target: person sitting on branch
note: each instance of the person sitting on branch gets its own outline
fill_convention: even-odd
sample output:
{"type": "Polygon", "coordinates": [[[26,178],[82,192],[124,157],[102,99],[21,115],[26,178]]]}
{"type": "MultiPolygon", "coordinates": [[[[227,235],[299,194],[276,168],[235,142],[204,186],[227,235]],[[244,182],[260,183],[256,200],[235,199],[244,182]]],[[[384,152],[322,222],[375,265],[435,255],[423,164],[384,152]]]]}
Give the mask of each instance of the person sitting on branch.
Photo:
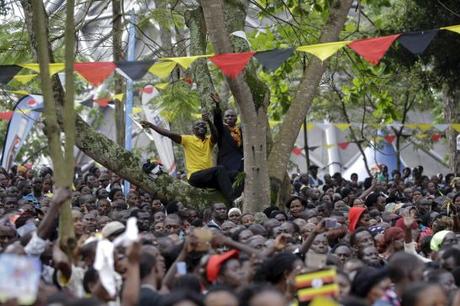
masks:
{"type": "Polygon", "coordinates": [[[176,143],[183,145],[185,156],[185,162],[187,174],[187,178],[190,185],[199,188],[213,188],[217,189],[221,192],[228,202],[233,202],[234,198],[233,190],[230,176],[224,166],[220,165],[213,167],[212,160],[212,150],[217,141],[217,132],[207,113],[202,114],[202,120],[198,121],[193,124],[193,135],[182,135],[176,134],[170,131],[157,126],[147,121],[141,121],[142,128],[150,128],[160,134],[169,138],[176,143]],[[210,127],[211,135],[207,137],[207,125],[210,127]]]}

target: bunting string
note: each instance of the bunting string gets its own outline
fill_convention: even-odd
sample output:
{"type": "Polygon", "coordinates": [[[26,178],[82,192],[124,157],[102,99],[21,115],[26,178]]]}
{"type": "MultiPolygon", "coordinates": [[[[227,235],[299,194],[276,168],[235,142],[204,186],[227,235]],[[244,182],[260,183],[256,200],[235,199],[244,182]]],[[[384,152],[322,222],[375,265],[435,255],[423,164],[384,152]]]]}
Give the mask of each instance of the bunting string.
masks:
{"type": "MultiPolygon", "coordinates": [[[[322,61],[325,61],[344,47],[352,50],[370,64],[377,65],[389,49],[396,41],[416,56],[422,54],[433,40],[440,30],[453,32],[460,34],[460,25],[453,25],[430,30],[402,33],[386,36],[352,40],[331,42],[300,46],[296,48],[277,49],[234,53],[197,55],[182,57],[167,57],[154,60],[111,62],[89,62],[75,63],[74,68],[77,74],[94,86],[99,86],[116,71],[126,78],[134,81],[141,80],[148,72],[161,79],[166,79],[178,65],[184,69],[189,69],[193,62],[201,58],[206,58],[220,69],[224,75],[230,78],[235,78],[242,72],[253,57],[268,71],[273,71],[280,67],[283,63],[291,57],[294,51],[303,52],[313,55],[322,61]]],[[[0,85],[5,85],[14,80],[22,84],[32,81],[36,74],[17,75],[24,69],[40,72],[39,64],[34,63],[12,65],[0,65],[0,85]]],[[[64,71],[64,63],[53,63],[49,65],[50,75],[64,71]]]]}

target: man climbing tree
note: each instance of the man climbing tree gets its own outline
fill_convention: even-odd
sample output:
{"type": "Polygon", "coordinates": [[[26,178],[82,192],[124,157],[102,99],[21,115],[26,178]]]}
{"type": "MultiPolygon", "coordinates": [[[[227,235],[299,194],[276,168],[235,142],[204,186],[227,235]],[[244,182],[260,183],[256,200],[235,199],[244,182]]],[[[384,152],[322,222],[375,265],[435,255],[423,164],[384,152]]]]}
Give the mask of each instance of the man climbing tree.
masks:
{"type": "Polygon", "coordinates": [[[185,161],[188,181],[190,185],[200,188],[214,188],[220,190],[230,204],[234,199],[233,189],[230,176],[224,166],[220,165],[212,167],[212,150],[217,140],[217,132],[215,127],[209,118],[208,114],[204,113],[201,121],[195,122],[193,126],[193,135],[181,135],[173,133],[170,131],[157,126],[147,121],[141,121],[143,128],[150,128],[154,130],[158,133],[169,138],[176,143],[182,145],[185,153],[185,161]],[[208,124],[211,132],[211,136],[207,136],[207,128],[206,124],[208,124]]]}

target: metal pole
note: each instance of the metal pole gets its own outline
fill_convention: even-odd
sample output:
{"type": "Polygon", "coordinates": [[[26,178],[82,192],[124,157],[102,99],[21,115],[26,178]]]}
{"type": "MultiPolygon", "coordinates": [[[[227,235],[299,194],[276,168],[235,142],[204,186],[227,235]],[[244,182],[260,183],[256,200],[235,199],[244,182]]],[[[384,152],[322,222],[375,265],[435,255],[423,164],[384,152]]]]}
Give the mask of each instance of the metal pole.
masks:
{"type": "MultiPolygon", "coordinates": [[[[125,149],[130,152],[132,148],[132,119],[131,119],[133,100],[133,82],[131,79],[127,79],[126,93],[125,112],[125,122],[126,126],[125,131],[125,149]]],[[[128,46],[127,61],[135,61],[135,49],[136,33],[135,29],[136,17],[132,10],[130,13],[130,21],[128,29],[128,46]]],[[[124,183],[124,191],[126,197],[130,189],[130,185],[129,181],[125,180],[124,183]]]]}
{"type": "Polygon", "coordinates": [[[306,160],[307,171],[308,171],[310,164],[309,150],[308,141],[307,121],[307,120],[306,116],[304,119],[303,129],[304,139],[304,148],[306,160]]]}

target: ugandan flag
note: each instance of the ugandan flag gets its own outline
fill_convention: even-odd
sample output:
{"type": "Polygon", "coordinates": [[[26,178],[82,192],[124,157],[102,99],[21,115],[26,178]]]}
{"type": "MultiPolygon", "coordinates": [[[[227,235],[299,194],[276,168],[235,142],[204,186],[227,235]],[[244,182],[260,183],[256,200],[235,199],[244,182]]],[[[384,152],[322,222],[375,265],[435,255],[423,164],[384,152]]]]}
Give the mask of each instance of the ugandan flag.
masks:
{"type": "Polygon", "coordinates": [[[319,296],[325,296],[334,298],[338,296],[339,292],[339,287],[336,281],[336,272],[333,268],[328,270],[316,271],[311,273],[303,274],[296,276],[295,281],[296,286],[297,290],[297,295],[299,303],[305,303],[310,301],[319,296]]]}

